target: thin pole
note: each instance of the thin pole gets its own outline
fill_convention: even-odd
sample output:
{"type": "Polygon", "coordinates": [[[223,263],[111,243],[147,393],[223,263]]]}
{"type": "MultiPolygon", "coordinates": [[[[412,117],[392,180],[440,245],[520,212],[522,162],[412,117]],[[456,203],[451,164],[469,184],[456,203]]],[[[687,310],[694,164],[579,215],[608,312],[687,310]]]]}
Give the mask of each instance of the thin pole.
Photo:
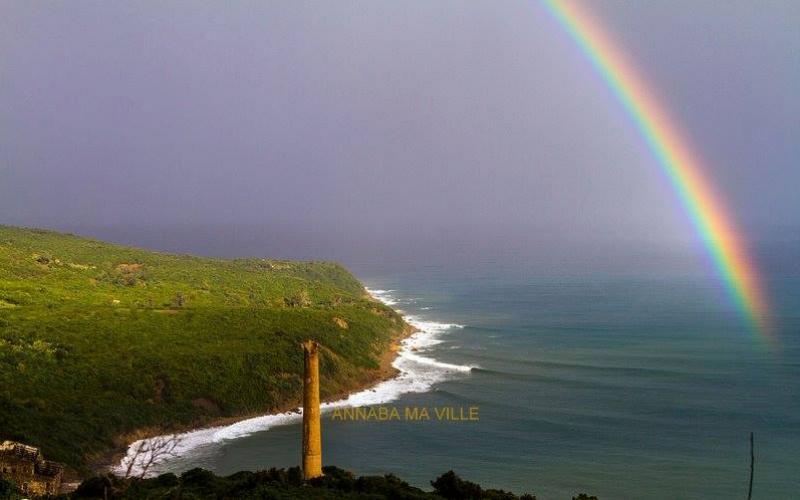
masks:
{"type": "Polygon", "coordinates": [[[751,500],[752,496],[753,483],[754,471],[754,436],[753,432],[750,432],[750,473],[748,495],[748,500],[751,500]]]}

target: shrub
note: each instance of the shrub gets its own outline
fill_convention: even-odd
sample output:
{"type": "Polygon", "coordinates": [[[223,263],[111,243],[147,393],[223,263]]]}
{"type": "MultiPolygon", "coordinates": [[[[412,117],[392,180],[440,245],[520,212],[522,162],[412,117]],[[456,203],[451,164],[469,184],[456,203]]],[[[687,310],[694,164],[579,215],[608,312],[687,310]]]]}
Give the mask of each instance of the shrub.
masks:
{"type": "Polygon", "coordinates": [[[480,486],[474,483],[460,479],[452,470],[438,477],[435,481],[431,481],[435,493],[445,498],[454,500],[469,499],[480,499],[482,494],[482,490],[480,486]]]}
{"type": "Polygon", "coordinates": [[[0,500],[16,500],[22,498],[19,493],[14,483],[0,478],[0,500]]]}

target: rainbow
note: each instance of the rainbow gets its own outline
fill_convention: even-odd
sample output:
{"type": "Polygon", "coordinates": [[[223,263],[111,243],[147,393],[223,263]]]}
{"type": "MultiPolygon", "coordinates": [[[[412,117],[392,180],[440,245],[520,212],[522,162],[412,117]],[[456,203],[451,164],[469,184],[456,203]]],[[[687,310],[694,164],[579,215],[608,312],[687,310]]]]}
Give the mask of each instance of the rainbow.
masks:
{"type": "Polygon", "coordinates": [[[625,55],[587,11],[574,1],[542,0],[546,8],[584,53],[631,118],[669,181],[723,280],[728,293],[754,332],[767,342],[772,340],[767,298],[761,285],[755,264],[748,254],[746,246],[732,219],[712,187],[697,157],[690,149],[686,140],[679,134],[678,126],[659,104],[650,88],[637,72],[625,55]]]}

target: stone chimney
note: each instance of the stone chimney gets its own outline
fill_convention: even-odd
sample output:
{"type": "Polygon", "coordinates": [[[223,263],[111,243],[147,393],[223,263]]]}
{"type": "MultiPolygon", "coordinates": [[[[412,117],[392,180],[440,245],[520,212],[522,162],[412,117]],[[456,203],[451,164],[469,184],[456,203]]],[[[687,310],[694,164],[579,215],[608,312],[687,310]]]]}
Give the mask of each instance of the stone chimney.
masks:
{"type": "Polygon", "coordinates": [[[322,476],[321,447],[320,403],[319,388],[319,343],[309,340],[302,343],[304,354],[303,414],[302,462],[303,476],[305,480],[322,476]]]}

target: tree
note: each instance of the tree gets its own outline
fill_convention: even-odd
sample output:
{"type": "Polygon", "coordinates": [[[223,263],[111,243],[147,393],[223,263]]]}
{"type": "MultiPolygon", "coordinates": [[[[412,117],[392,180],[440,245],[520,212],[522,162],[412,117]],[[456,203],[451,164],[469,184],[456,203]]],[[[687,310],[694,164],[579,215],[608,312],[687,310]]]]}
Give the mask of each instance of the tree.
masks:
{"type": "Polygon", "coordinates": [[[480,499],[482,495],[482,488],[477,484],[460,479],[452,470],[438,477],[435,481],[431,481],[435,493],[447,499],[459,500],[466,499],[480,499]]]}
{"type": "Polygon", "coordinates": [[[140,440],[132,446],[128,454],[122,462],[124,469],[124,478],[143,478],[147,476],[153,466],[157,465],[170,458],[175,458],[179,456],[176,451],[181,441],[180,437],[176,434],[159,436],[153,438],[140,440]]]}

